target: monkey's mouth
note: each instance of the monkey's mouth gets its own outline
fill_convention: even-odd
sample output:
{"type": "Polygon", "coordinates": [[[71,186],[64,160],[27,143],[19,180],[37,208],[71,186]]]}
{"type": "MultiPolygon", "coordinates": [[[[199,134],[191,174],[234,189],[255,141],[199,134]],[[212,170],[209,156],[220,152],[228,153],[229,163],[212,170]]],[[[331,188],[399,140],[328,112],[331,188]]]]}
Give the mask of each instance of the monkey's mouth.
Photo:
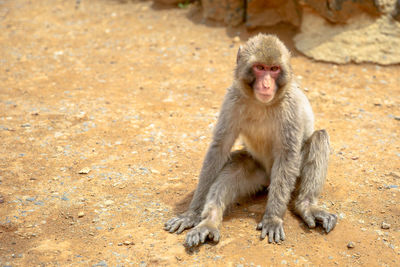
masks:
{"type": "Polygon", "coordinates": [[[271,101],[273,97],[273,94],[265,93],[263,93],[255,91],[256,96],[258,100],[265,103],[271,101]]]}

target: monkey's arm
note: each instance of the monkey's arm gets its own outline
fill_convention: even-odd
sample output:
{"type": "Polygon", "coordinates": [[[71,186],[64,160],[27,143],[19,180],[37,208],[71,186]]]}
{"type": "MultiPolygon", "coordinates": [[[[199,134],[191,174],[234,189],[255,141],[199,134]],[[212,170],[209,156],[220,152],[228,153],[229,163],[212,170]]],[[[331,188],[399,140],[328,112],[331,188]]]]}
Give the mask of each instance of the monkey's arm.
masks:
{"type": "Polygon", "coordinates": [[[277,242],[285,239],[285,234],[283,228],[283,217],[287,208],[288,203],[295,186],[296,179],[299,175],[300,171],[301,153],[301,140],[299,137],[301,135],[297,125],[286,124],[286,129],[283,130],[283,141],[280,148],[275,148],[274,161],[271,172],[271,179],[268,192],[268,199],[265,213],[261,222],[258,224],[257,229],[262,231],[261,234],[261,239],[265,238],[268,233],[268,243],[277,242]]]}
{"type": "Polygon", "coordinates": [[[188,210],[177,217],[170,219],[165,225],[165,230],[179,233],[188,228],[195,226],[200,222],[201,218],[200,216],[206,199],[207,194],[211,186],[214,182],[218,174],[228,159],[230,154],[231,149],[239,133],[237,118],[235,118],[235,102],[232,98],[232,91],[229,91],[225,98],[213,135],[213,139],[207,151],[199,177],[199,182],[188,210]]]}

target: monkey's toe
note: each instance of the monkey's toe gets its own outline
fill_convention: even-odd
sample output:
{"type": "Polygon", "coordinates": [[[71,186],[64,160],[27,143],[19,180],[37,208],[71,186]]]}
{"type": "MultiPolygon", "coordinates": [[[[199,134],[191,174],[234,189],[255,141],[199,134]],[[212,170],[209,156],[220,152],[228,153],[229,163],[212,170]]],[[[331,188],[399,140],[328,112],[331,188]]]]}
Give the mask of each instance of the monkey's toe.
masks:
{"type": "Polygon", "coordinates": [[[315,215],[316,220],[321,224],[324,229],[326,233],[328,233],[332,230],[333,230],[336,225],[337,221],[337,216],[334,214],[332,214],[324,211],[316,214],[315,215]]]}
{"type": "Polygon", "coordinates": [[[315,216],[309,215],[305,216],[302,216],[302,217],[304,221],[310,229],[311,228],[315,228],[316,226],[316,221],[314,217],[315,216]]]}

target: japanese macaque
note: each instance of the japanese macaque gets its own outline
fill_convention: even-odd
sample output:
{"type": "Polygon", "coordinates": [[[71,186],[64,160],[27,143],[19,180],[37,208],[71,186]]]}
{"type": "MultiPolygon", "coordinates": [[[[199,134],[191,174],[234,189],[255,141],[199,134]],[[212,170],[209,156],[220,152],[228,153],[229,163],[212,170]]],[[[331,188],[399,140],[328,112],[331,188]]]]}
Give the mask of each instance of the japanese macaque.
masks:
{"type": "Polygon", "coordinates": [[[165,223],[165,231],[181,233],[185,229],[195,227],[186,234],[186,247],[196,246],[208,240],[219,241],[220,237],[219,227],[222,222],[223,214],[227,206],[231,204],[239,197],[251,194],[268,187],[268,197],[265,213],[256,228],[261,231],[261,240],[267,236],[270,243],[284,241],[283,217],[291,199],[294,212],[299,215],[310,228],[314,228],[319,223],[328,234],[335,227],[338,217],[318,207],[317,200],[326,178],[329,153],[329,136],[325,130],[314,131],[314,116],[309,102],[294,80],[290,63],[290,53],[283,43],[274,35],[259,34],[239,48],[233,84],[227,91],[213,135],[213,139],[207,152],[199,178],[199,182],[188,210],[165,223]],[[244,149],[231,152],[234,142],[240,136],[243,141],[244,149]]]}

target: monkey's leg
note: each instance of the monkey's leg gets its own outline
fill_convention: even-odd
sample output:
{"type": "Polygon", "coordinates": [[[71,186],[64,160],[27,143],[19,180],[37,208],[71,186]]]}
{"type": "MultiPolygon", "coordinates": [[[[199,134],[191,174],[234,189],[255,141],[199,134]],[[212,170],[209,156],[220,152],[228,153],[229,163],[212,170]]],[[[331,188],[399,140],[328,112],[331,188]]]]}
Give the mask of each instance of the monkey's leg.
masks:
{"type": "Polygon", "coordinates": [[[227,206],[235,201],[239,197],[254,193],[259,190],[264,186],[267,186],[267,178],[264,169],[245,151],[237,151],[232,153],[231,160],[227,162],[209,191],[202,214],[202,220],[197,226],[188,232],[185,243],[187,247],[193,247],[205,242],[207,238],[216,242],[220,240],[219,228],[222,221],[223,214],[227,206]]]}
{"type": "Polygon", "coordinates": [[[300,179],[297,184],[295,201],[294,204],[295,212],[302,217],[302,218],[310,228],[314,228],[319,222],[328,234],[335,227],[337,220],[337,216],[326,211],[317,206],[317,199],[321,191],[325,181],[327,171],[329,152],[329,136],[325,130],[314,131],[314,133],[306,143],[302,151],[303,155],[303,163],[302,163],[300,179]]]}

